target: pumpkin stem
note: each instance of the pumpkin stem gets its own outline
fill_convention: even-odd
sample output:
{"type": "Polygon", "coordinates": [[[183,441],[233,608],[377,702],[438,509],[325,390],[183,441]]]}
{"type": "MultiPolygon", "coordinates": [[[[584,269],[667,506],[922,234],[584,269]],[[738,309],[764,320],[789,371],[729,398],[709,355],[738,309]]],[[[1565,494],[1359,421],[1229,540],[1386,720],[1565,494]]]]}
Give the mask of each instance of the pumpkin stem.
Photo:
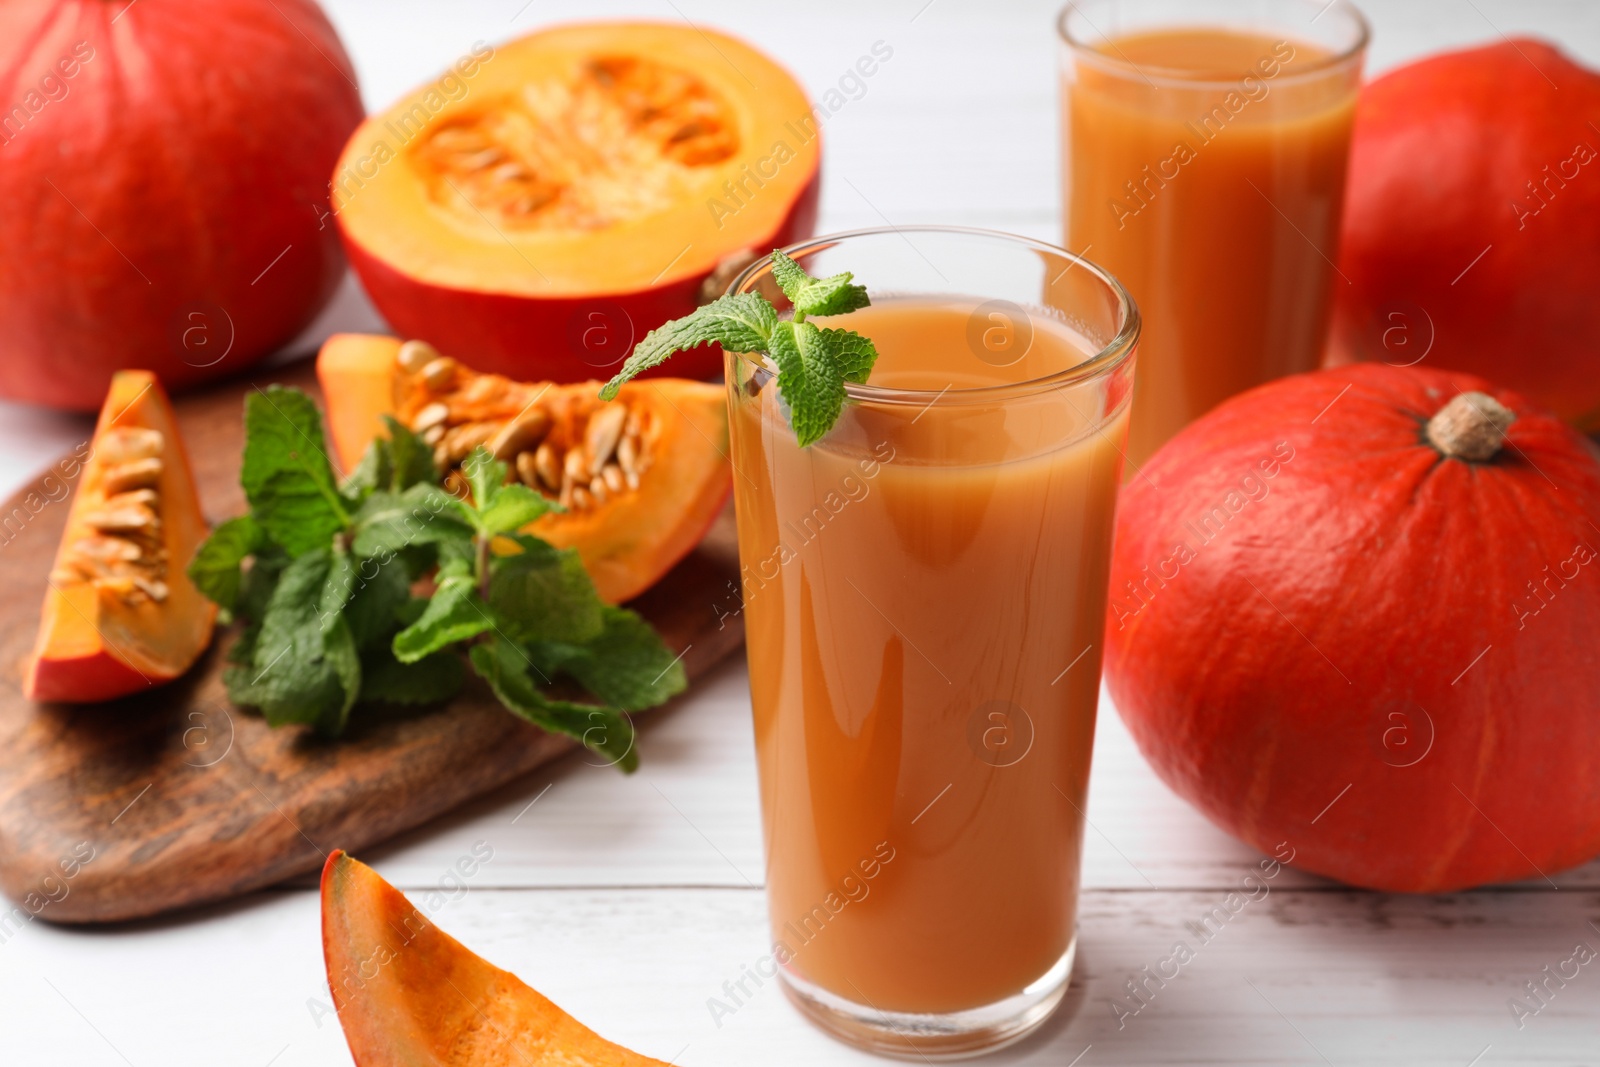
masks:
{"type": "Polygon", "coordinates": [[[1475,462],[1484,462],[1496,455],[1502,446],[1505,431],[1516,418],[1516,413],[1483,392],[1466,392],[1453,397],[1426,425],[1427,440],[1446,457],[1475,462]]]}

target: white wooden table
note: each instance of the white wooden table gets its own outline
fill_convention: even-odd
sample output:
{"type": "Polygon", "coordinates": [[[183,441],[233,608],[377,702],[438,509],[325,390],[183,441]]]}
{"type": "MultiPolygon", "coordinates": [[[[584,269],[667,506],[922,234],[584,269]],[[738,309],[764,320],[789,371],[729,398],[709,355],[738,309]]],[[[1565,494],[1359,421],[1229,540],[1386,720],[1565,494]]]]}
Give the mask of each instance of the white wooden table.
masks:
{"type": "MultiPolygon", "coordinates": [[[[1581,942],[1600,950],[1600,863],[1538,882],[1427,899],[1360,893],[1286,870],[1135,1015],[1117,1020],[1127,980],[1164,958],[1261,858],[1207,824],[1154,779],[1109,706],[1102,709],[1091,794],[1079,960],[1066,1007],[1038,1036],[992,1060],[1009,1064],[1567,1064],[1600,1062],[1600,963],[1587,966],[1519,1029],[1507,1001],[1581,942]]],[[[752,738],[744,668],[734,663],[643,727],[643,769],[631,779],[569,759],[362,858],[408,892],[438,887],[455,861],[481,841],[493,856],[436,916],[443,927],[616,1041],[682,1065],[872,1063],[807,1026],[771,982],[718,1025],[706,1002],[767,950],[752,738]]],[[[465,52],[477,38],[493,42],[561,18],[628,14],[716,25],[747,37],[779,57],[820,95],[880,39],[894,55],[827,124],[822,229],[941,221],[1057,237],[1053,0],[641,0],[633,4],[546,0],[334,0],[329,6],[357,65],[369,106],[381,106],[465,52]]],[[[0,1065],[295,1067],[350,1063],[324,984],[314,885],[308,880],[176,919],[105,930],[29,925],[0,946],[0,1065]]],[[[1370,0],[1375,69],[1442,47],[1531,31],[1557,39],[1592,65],[1600,63],[1600,5],[1590,0],[1370,0]]],[[[86,421],[0,404],[0,490],[6,491],[85,436],[86,421]]],[[[338,302],[292,351],[305,354],[331,330],[379,327],[353,282],[338,302]]]]}

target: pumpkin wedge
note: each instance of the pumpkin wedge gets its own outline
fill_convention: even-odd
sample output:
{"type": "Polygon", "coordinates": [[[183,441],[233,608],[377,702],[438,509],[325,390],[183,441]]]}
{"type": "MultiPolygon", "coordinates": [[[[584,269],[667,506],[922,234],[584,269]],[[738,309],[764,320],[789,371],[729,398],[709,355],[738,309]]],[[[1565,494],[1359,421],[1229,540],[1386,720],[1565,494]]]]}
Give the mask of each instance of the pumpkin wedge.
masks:
{"type": "MultiPolygon", "coordinates": [[[[398,334],[425,339],[480,369],[527,379],[573,381],[610,375],[638,337],[721,293],[732,274],[759,254],[810,236],[816,216],[824,109],[814,109],[801,85],[774,60],[737,38],[680,22],[602,21],[555,26],[463,57],[456,67],[372,116],[352,135],[330,181],[334,212],[352,265],[378,309],[398,334]]],[[[678,357],[674,373],[707,378],[721,370],[721,354],[710,345],[678,357]]]]}
{"type": "Polygon", "coordinates": [[[487,447],[526,484],[559,501],[567,510],[542,517],[529,530],[558,547],[576,548],[602,599],[616,604],[643,593],[695,546],[722,509],[732,485],[724,386],[674,379],[654,379],[626,384],[615,403],[601,402],[596,381],[564,385],[522,382],[472,371],[423,342],[368,335],[343,334],[330,338],[317,356],[331,437],[342,466],[352,469],[374,437],[385,432],[382,415],[392,415],[423,437],[450,486],[460,477],[459,464],[478,444],[487,447]]]}
{"type": "Polygon", "coordinates": [[[209,643],[216,609],[194,586],[184,571],[206,531],[191,470],[168,398],[152,372],[131,370],[116,373],[103,406],[49,581],[36,648],[24,681],[25,695],[39,701],[86,702],[109,700],[171,680],[187,670],[209,643]]]}
{"type": "Polygon", "coordinates": [[[321,879],[322,931],[327,980],[356,1067],[471,1067],[494,1064],[548,1067],[666,1067],[663,1063],[606,1041],[510,973],[491,965],[434,925],[426,915],[370,868],[338,850],[329,855],[321,879]]]}

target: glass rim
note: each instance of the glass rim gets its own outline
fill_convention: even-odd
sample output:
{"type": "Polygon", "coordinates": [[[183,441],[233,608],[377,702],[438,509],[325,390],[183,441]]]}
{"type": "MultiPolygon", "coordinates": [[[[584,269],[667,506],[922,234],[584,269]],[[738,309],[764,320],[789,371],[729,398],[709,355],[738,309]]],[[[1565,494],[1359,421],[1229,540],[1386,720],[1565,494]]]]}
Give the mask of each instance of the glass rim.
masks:
{"type": "MultiPolygon", "coordinates": [[[[1090,272],[1111,294],[1117,305],[1121,324],[1115,336],[1088,358],[1061,371],[1017,382],[990,386],[914,390],[845,382],[846,400],[887,405],[913,405],[928,407],[943,403],[986,403],[1027,396],[1103,378],[1118,370],[1134,351],[1142,326],[1140,311],[1132,297],[1112,274],[1085,257],[1044,241],[992,229],[945,225],[919,225],[900,227],[890,225],[842,231],[793,243],[779,250],[794,259],[861,237],[937,234],[981,238],[1021,249],[1044,253],[1069,261],[1059,277],[1079,266],[1090,272]]],[[[757,278],[772,271],[770,255],[753,261],[728,284],[726,295],[747,291],[757,278]]],[[[778,367],[765,352],[733,354],[748,359],[759,356],[759,365],[776,375],[778,367]]]]}
{"type": "MultiPolygon", "coordinates": [[[[1237,86],[1239,79],[1211,79],[1184,77],[1178,68],[1140,66],[1123,57],[1108,55],[1075,35],[1068,28],[1068,16],[1084,7],[1086,0],[1068,0],[1057,16],[1056,29],[1059,40],[1070,48],[1076,58],[1102,70],[1131,80],[1139,79],[1161,87],[1201,90],[1219,90],[1237,86]]],[[[1333,0],[1324,11],[1336,9],[1352,19],[1356,30],[1355,40],[1343,49],[1292,73],[1288,72],[1272,80],[1278,84],[1297,83],[1340,72],[1360,60],[1371,40],[1371,27],[1364,14],[1350,0],[1333,0]]],[[[1174,28],[1203,25],[1198,21],[1191,23],[1174,20],[1166,24],[1174,28]]]]}

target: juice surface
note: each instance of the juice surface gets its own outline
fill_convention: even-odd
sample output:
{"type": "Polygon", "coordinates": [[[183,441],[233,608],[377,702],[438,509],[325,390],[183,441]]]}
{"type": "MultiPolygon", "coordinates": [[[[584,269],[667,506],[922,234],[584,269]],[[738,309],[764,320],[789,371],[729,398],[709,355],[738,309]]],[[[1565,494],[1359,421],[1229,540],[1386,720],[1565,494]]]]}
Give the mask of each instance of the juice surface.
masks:
{"type": "MultiPolygon", "coordinates": [[[[949,1012],[987,1005],[1022,991],[1062,959],[1074,936],[1082,820],[1097,698],[1112,520],[1128,401],[1115,403],[1107,423],[1082,391],[1049,390],[1028,399],[893,408],[851,403],[829,436],[807,450],[797,448],[769,380],[756,395],[735,386],[732,433],[746,630],[767,850],[770,917],[776,957],[794,973],[848,1000],[887,1011],[949,1012]]],[[[1052,319],[1036,318],[1032,349],[1017,363],[997,368],[976,357],[967,340],[972,303],[890,300],[849,316],[849,327],[873,338],[881,352],[872,385],[933,391],[1017,382],[1072,366],[1086,358],[1083,340],[1052,319]]]]}
{"type": "Polygon", "coordinates": [[[1080,58],[1062,85],[1066,242],[1116,275],[1141,307],[1144,325],[1128,459],[1140,464],[1167,438],[1224,399],[1270,379],[1312,369],[1320,362],[1327,324],[1352,119],[1359,82],[1359,65],[1333,63],[1328,51],[1303,42],[1223,29],[1181,28],[1114,37],[1098,50],[1138,71],[1113,73],[1080,58]]]}

